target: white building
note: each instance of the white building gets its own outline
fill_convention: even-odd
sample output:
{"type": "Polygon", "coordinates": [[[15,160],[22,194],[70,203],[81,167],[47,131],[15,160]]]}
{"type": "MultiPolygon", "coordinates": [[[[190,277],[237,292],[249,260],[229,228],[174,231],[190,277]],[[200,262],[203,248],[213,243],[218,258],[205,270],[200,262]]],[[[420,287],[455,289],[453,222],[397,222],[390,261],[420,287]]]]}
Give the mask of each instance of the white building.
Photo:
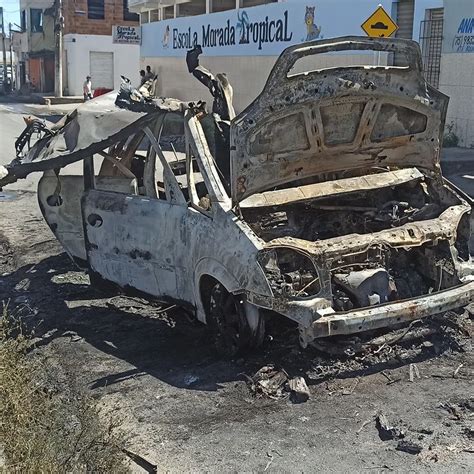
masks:
{"type": "MultiPolygon", "coordinates": [[[[210,97],[186,70],[185,53],[197,42],[203,47],[202,64],[214,72],[226,72],[234,89],[234,101],[237,112],[243,110],[260,92],[276,58],[286,46],[310,39],[325,38],[349,35],[365,35],[360,26],[380,3],[400,28],[393,36],[421,41],[425,72],[428,81],[451,97],[448,113],[448,124],[452,123],[462,146],[471,146],[474,142],[473,108],[474,74],[474,55],[472,50],[474,30],[469,20],[473,18],[474,0],[302,0],[271,1],[260,0],[129,0],[129,10],[139,13],[142,27],[141,66],[150,65],[159,76],[159,94],[185,100],[196,98],[197,93],[210,102],[210,97]],[[452,47],[452,41],[462,41],[471,46],[461,51],[452,47]],[[250,27],[251,37],[244,44],[240,35],[250,27]],[[276,38],[276,30],[269,31],[278,24],[283,25],[282,36],[276,38]],[[467,18],[461,29],[460,22],[467,18]]],[[[368,55],[346,55],[336,57],[332,55],[319,59],[318,66],[323,67],[344,63],[374,64],[374,60],[391,61],[398,65],[400,58],[374,58],[368,55]]]]}
{"type": "Polygon", "coordinates": [[[444,0],[444,10],[442,51],[440,65],[439,89],[450,97],[447,119],[447,125],[453,127],[453,131],[459,138],[459,145],[466,147],[474,148],[474,0],[444,0]]]}
{"type": "MultiPolygon", "coordinates": [[[[65,95],[82,95],[82,85],[87,75],[91,75],[93,88],[114,89],[120,85],[120,75],[138,76],[140,45],[140,29],[137,15],[128,11],[127,0],[62,0],[64,58],[63,59],[63,86],[65,95]]],[[[38,92],[50,92],[54,91],[55,75],[55,27],[58,23],[57,3],[53,0],[20,0],[21,35],[18,40],[20,57],[20,78],[22,83],[29,81],[38,92]]]]}

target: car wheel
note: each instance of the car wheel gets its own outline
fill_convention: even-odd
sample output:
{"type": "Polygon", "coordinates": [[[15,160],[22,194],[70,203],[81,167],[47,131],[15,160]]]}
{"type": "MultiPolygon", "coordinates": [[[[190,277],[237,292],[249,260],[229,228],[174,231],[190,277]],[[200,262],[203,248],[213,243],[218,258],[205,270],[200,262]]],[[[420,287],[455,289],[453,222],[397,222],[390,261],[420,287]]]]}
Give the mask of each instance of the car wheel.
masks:
{"type": "Polygon", "coordinates": [[[118,289],[115,284],[103,278],[96,272],[90,269],[88,273],[89,274],[90,286],[94,289],[100,292],[104,293],[108,295],[114,295],[118,293],[118,289]]]}
{"type": "Polygon", "coordinates": [[[215,342],[217,351],[222,355],[231,357],[243,352],[248,349],[259,346],[263,341],[265,331],[263,318],[259,313],[258,308],[251,306],[245,302],[243,296],[236,296],[228,292],[221,283],[217,283],[212,288],[210,292],[209,307],[209,324],[214,334],[215,342]]]}

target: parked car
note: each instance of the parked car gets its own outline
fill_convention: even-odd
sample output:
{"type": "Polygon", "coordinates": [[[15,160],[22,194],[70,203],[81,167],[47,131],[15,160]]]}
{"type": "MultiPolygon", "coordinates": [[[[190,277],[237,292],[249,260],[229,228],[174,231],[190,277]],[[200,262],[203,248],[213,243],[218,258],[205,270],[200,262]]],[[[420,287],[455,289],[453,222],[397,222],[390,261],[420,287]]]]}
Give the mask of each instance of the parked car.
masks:
{"type": "Polygon", "coordinates": [[[7,65],[6,72],[7,70],[7,81],[5,90],[4,88],[4,84],[3,65],[0,65],[0,93],[9,93],[12,91],[13,85],[13,79],[12,70],[11,66],[7,65]]]}
{"type": "Polygon", "coordinates": [[[203,103],[184,103],[171,99],[146,99],[126,83],[120,92],[107,94],[82,105],[3,171],[3,184],[22,178],[32,171],[46,171],[38,186],[38,199],[46,221],[73,261],[90,272],[92,284],[111,282],[123,289],[137,291],[149,297],[176,302],[191,309],[201,321],[209,324],[221,349],[232,354],[248,346],[258,345],[264,336],[264,316],[278,313],[296,322],[302,347],[315,339],[391,327],[468,304],[474,297],[474,279],[471,199],[443,178],[439,164],[441,143],[448,98],[428,84],[423,77],[419,45],[409,40],[346,37],[300,44],[286,49],[276,62],[260,95],[240,115],[227,121],[205,111],[203,103]],[[407,67],[377,66],[352,66],[297,72],[297,62],[323,53],[350,50],[394,53],[406,57],[407,67]],[[66,164],[84,160],[84,176],[68,176],[66,164]]]}

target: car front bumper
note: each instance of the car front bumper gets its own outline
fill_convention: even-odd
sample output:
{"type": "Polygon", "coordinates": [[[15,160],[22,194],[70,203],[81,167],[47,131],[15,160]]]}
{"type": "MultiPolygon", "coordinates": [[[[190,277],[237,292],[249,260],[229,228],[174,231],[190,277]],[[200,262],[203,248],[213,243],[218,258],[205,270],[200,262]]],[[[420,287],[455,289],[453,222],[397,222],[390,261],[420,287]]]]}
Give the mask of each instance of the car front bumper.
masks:
{"type": "Polygon", "coordinates": [[[303,330],[300,334],[301,341],[304,345],[317,338],[339,335],[344,335],[392,326],[398,324],[411,321],[465,306],[474,300],[474,280],[462,285],[432,294],[406,300],[379,305],[375,307],[369,307],[349,312],[327,314],[313,322],[309,328],[303,330]]]}
{"type": "Polygon", "coordinates": [[[300,333],[300,342],[304,348],[315,339],[337,335],[344,335],[393,326],[401,323],[408,322],[464,306],[474,301],[474,281],[469,281],[464,284],[431,294],[400,301],[397,301],[359,309],[353,311],[336,313],[328,306],[322,307],[322,298],[315,298],[314,300],[292,301],[285,304],[274,304],[272,309],[298,322],[300,333]]]}

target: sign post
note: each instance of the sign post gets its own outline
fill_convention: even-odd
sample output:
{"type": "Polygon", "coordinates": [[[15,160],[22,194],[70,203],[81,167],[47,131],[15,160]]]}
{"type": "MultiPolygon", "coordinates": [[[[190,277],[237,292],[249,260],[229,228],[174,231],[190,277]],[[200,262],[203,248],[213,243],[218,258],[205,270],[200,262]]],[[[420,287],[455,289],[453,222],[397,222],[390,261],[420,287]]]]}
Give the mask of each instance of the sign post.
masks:
{"type": "MultiPolygon", "coordinates": [[[[361,26],[365,33],[370,37],[389,37],[395,33],[398,29],[398,26],[392,19],[382,6],[379,4],[377,8],[361,26]]],[[[376,66],[380,65],[380,50],[376,54],[376,66]]]]}
{"type": "Polygon", "coordinates": [[[390,37],[398,30],[398,26],[392,19],[389,15],[380,4],[377,8],[361,26],[365,33],[370,37],[390,37]]]}

